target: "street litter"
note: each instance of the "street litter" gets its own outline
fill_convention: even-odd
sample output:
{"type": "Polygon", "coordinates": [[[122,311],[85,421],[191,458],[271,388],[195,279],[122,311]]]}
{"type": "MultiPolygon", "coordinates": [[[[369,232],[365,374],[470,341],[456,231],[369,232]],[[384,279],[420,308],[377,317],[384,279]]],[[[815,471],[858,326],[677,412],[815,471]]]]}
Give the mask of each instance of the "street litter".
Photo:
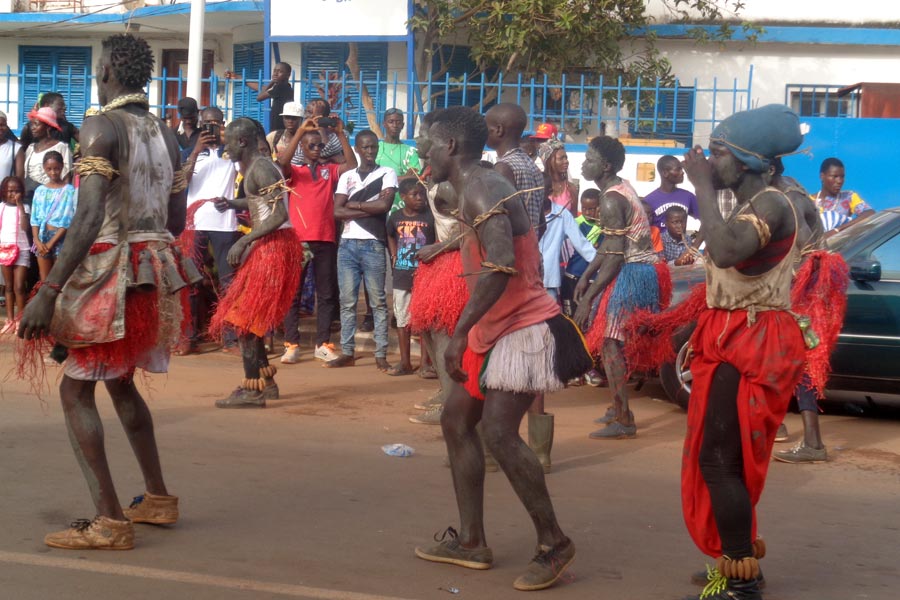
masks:
{"type": "Polygon", "coordinates": [[[381,446],[384,453],[390,456],[407,457],[413,455],[415,451],[413,448],[407,445],[398,443],[381,446]]]}

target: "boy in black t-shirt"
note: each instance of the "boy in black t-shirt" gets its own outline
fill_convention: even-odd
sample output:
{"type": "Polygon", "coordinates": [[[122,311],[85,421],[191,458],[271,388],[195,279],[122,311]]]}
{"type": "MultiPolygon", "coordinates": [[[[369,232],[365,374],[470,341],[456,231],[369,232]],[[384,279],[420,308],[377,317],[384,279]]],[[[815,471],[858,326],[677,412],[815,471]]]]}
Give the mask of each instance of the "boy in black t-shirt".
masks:
{"type": "Polygon", "coordinates": [[[411,363],[410,350],[409,312],[413,275],[418,267],[417,251],[423,247],[435,243],[435,231],[433,217],[426,204],[426,189],[415,178],[400,180],[398,189],[405,206],[391,215],[387,223],[388,244],[393,266],[393,291],[394,313],[397,323],[401,363],[391,368],[387,374],[396,376],[412,374],[414,371],[411,363]]]}

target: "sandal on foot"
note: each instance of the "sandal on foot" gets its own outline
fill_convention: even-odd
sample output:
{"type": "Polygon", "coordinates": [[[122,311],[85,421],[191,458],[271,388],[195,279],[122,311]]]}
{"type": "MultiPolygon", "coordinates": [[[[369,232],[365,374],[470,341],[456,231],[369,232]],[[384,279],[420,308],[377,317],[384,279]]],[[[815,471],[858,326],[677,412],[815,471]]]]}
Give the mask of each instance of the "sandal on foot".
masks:
{"type": "Polygon", "coordinates": [[[414,369],[408,369],[399,364],[388,369],[385,373],[391,376],[402,376],[411,375],[415,373],[414,369]]]}
{"type": "Polygon", "coordinates": [[[425,379],[437,379],[438,376],[434,367],[420,367],[416,373],[420,378],[425,379]]]}

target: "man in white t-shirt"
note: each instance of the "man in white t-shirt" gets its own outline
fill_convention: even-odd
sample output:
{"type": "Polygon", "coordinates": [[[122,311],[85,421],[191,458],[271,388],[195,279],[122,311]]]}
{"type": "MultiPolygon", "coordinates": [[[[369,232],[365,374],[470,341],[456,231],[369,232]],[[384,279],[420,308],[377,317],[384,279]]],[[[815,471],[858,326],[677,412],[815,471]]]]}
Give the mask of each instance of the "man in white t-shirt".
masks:
{"type": "MultiPolygon", "coordinates": [[[[232,278],[234,270],[227,261],[228,252],[240,237],[235,209],[229,209],[221,212],[215,208],[215,201],[221,198],[234,199],[236,173],[235,164],[230,159],[222,157],[224,149],[224,118],[221,109],[209,107],[201,112],[200,137],[186,158],[188,188],[187,203],[188,213],[194,212],[193,219],[188,218],[187,229],[194,229],[194,256],[204,256],[211,249],[219,280],[219,295],[224,294],[232,278]],[[203,203],[199,208],[191,208],[198,203],[203,203]]],[[[179,349],[180,355],[196,352],[202,318],[199,312],[199,299],[197,294],[191,294],[191,324],[188,345],[179,349]]],[[[236,351],[236,336],[229,330],[224,339],[224,351],[236,351]]]]}
{"type": "Polygon", "coordinates": [[[356,312],[360,283],[364,282],[373,312],[376,366],[385,373],[390,367],[386,357],[388,342],[388,314],[385,296],[386,260],[386,217],[392,205],[398,182],[395,171],[388,167],[380,167],[375,163],[378,150],[378,138],[371,130],[363,130],[356,135],[355,149],[359,157],[359,167],[341,174],[334,199],[335,218],[344,222],[337,255],[341,322],[341,356],[324,364],[330,368],[355,365],[355,336],[357,324],[356,312]]]}

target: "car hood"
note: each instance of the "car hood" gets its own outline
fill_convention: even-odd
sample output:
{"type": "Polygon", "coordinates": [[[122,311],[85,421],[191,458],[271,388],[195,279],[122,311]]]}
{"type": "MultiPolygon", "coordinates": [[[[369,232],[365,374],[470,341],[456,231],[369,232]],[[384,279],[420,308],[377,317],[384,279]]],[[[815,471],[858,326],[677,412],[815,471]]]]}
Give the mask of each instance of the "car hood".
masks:
{"type": "Polygon", "coordinates": [[[688,294],[691,288],[697,284],[705,281],[705,266],[701,263],[694,263],[696,264],[681,266],[670,266],[673,288],[672,306],[682,301],[688,294]]]}

